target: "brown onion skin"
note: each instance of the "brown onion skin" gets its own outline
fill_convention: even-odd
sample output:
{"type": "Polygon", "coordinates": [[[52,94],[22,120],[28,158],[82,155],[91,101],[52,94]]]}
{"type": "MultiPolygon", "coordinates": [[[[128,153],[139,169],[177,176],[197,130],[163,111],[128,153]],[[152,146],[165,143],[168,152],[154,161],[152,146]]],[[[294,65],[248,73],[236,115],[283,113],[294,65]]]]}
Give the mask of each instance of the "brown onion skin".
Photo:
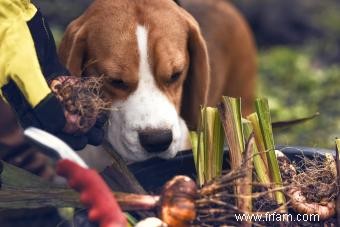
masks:
{"type": "Polygon", "coordinates": [[[160,218],[170,227],[185,227],[190,226],[190,223],[195,220],[196,216],[196,208],[195,201],[198,195],[197,188],[195,182],[191,178],[184,176],[176,176],[165,185],[162,192],[161,199],[160,218]]]}

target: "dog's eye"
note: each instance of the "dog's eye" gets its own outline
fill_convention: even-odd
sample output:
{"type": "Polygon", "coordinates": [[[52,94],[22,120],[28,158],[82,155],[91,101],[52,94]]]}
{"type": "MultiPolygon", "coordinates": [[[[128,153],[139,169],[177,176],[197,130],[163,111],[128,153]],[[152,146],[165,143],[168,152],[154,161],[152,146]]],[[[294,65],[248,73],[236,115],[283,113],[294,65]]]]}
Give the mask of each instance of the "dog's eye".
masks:
{"type": "Polygon", "coordinates": [[[110,79],[109,81],[110,85],[118,89],[124,90],[128,89],[128,86],[123,80],[119,79],[110,79]]]}
{"type": "Polygon", "coordinates": [[[170,78],[167,82],[169,84],[171,84],[175,82],[180,78],[181,74],[181,72],[175,72],[177,73],[173,73],[170,78]]]}

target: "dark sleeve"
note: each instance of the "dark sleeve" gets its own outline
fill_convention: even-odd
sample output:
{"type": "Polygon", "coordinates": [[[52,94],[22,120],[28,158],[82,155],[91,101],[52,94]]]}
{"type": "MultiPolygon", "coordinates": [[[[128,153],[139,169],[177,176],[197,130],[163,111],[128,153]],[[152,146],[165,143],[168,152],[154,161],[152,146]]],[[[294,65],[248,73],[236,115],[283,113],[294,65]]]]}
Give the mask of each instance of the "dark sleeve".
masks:
{"type": "Polygon", "coordinates": [[[48,24],[45,19],[42,15],[39,10],[38,10],[34,17],[29,21],[27,23],[33,39],[38,58],[41,68],[42,72],[48,82],[53,79],[57,76],[64,75],[69,75],[69,73],[66,69],[60,62],[58,57],[54,38],[48,24]]]}

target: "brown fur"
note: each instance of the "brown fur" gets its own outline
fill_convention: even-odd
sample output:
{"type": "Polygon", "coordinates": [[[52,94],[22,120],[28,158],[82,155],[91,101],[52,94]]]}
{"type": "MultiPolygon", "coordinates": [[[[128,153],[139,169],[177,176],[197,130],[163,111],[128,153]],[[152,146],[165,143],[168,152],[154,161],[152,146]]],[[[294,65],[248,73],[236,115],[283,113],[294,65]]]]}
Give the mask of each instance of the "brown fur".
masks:
{"type": "Polygon", "coordinates": [[[148,44],[149,61],[158,86],[174,104],[185,120],[190,128],[195,128],[200,105],[216,105],[222,94],[243,97],[244,101],[245,112],[249,113],[251,108],[249,104],[253,98],[256,70],[255,57],[255,48],[248,28],[244,20],[230,4],[221,0],[181,0],[182,5],[199,21],[206,42],[204,41],[197,22],[189,13],[169,0],[96,0],[81,16],[70,24],[60,45],[60,57],[73,75],[80,75],[84,69],[84,75],[104,75],[105,81],[105,90],[111,99],[122,100],[135,90],[138,84],[138,68],[139,60],[137,43],[135,33],[137,24],[145,25],[148,30],[149,36],[148,44]],[[167,83],[173,73],[181,72],[180,78],[172,84],[167,83]],[[121,79],[125,83],[123,87],[119,85],[121,79]],[[209,65],[208,50],[210,57],[209,65]]]}
{"type": "Polygon", "coordinates": [[[247,23],[239,12],[226,0],[181,0],[181,3],[185,9],[195,17],[199,24],[204,37],[207,43],[210,60],[211,72],[211,82],[209,90],[208,103],[209,106],[214,106],[221,100],[221,94],[236,97],[242,97],[242,106],[244,115],[251,114],[255,90],[257,68],[256,59],[256,49],[252,35],[247,23]]]}

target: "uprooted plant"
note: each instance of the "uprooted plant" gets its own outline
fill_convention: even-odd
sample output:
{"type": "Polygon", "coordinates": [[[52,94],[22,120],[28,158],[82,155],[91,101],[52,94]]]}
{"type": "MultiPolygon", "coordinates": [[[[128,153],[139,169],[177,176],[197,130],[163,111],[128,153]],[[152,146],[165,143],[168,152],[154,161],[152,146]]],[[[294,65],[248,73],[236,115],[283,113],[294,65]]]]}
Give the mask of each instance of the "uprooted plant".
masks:
{"type": "MultiPolygon", "coordinates": [[[[230,172],[238,171],[241,175],[226,184],[221,182],[226,173],[221,174],[221,169],[214,170],[214,174],[209,173],[210,169],[205,167],[211,165],[222,166],[220,159],[215,157],[222,157],[220,147],[212,144],[224,144],[220,139],[225,137],[220,135],[216,112],[213,108],[203,108],[202,112],[201,126],[196,133],[192,133],[195,160],[199,184],[203,187],[200,191],[201,199],[197,201],[198,215],[195,223],[199,225],[212,226],[226,224],[233,225],[238,224],[235,219],[235,214],[263,214],[267,212],[313,214],[318,214],[320,220],[330,219],[335,213],[335,198],[338,194],[336,167],[332,155],[327,155],[322,160],[317,158],[311,159],[304,157],[298,165],[293,163],[284,155],[275,149],[268,103],[266,99],[255,100],[256,112],[242,120],[239,99],[224,97],[221,104],[218,108],[225,134],[226,141],[229,147],[230,172]],[[212,176],[207,182],[206,176],[212,176]],[[205,117],[210,114],[214,117],[205,117]],[[213,122],[205,122],[209,119],[213,122]],[[206,129],[202,125],[211,128],[206,129]],[[218,138],[215,142],[212,138],[218,138]],[[253,172],[255,177],[251,178],[253,172]]],[[[248,220],[243,222],[243,226],[250,226],[254,224],[270,224],[261,222],[253,223],[248,220]]]]}
{"type": "MultiPolygon", "coordinates": [[[[167,223],[169,227],[239,225],[234,214],[246,214],[250,215],[263,214],[268,212],[287,213],[318,214],[321,220],[328,220],[334,215],[336,206],[335,199],[338,194],[338,179],[333,157],[328,155],[324,157],[309,159],[304,156],[300,162],[294,163],[275,149],[268,104],[266,100],[257,100],[256,107],[256,112],[245,119],[241,118],[240,99],[224,97],[218,108],[203,108],[201,112],[201,120],[197,132],[191,132],[194,157],[197,173],[197,184],[187,177],[181,176],[176,177],[165,185],[160,195],[147,195],[115,193],[116,198],[123,210],[127,211],[136,210],[157,210],[160,218],[167,223]],[[228,144],[229,148],[227,155],[223,153],[224,142],[228,144]],[[229,164],[228,168],[222,168],[229,164]]],[[[27,207],[40,207],[52,205],[62,207],[68,206],[83,207],[79,202],[79,195],[69,189],[61,188],[45,187],[35,179],[21,173],[9,166],[4,164],[3,181],[3,187],[0,194],[4,199],[0,200],[0,207],[13,206],[10,208],[27,207]],[[34,181],[38,182],[37,187],[32,190],[32,185],[34,181]],[[19,176],[23,176],[22,184],[18,184],[19,176]]],[[[256,221],[243,220],[242,226],[273,224],[256,221]]],[[[105,105],[101,103],[101,108],[105,109],[105,105]]],[[[300,225],[296,222],[287,224],[300,225]]]]}
{"type": "Polygon", "coordinates": [[[110,102],[104,99],[102,93],[102,88],[103,84],[102,77],[81,77],[61,76],[51,82],[51,88],[57,97],[62,103],[65,109],[66,113],[66,117],[73,118],[75,122],[74,127],[67,129],[68,132],[73,133],[78,132],[76,131],[84,132],[93,126],[96,121],[97,117],[106,112],[110,107],[110,102]]]}
{"type": "Polygon", "coordinates": [[[295,212],[305,214],[317,214],[322,221],[330,218],[335,215],[336,210],[335,199],[338,193],[337,180],[337,175],[335,161],[331,154],[326,154],[323,158],[316,156],[312,159],[303,156],[301,161],[296,164],[292,164],[288,158],[281,152],[278,156],[281,170],[286,173],[283,177],[285,185],[287,185],[286,195],[291,199],[290,206],[295,212]]]}

